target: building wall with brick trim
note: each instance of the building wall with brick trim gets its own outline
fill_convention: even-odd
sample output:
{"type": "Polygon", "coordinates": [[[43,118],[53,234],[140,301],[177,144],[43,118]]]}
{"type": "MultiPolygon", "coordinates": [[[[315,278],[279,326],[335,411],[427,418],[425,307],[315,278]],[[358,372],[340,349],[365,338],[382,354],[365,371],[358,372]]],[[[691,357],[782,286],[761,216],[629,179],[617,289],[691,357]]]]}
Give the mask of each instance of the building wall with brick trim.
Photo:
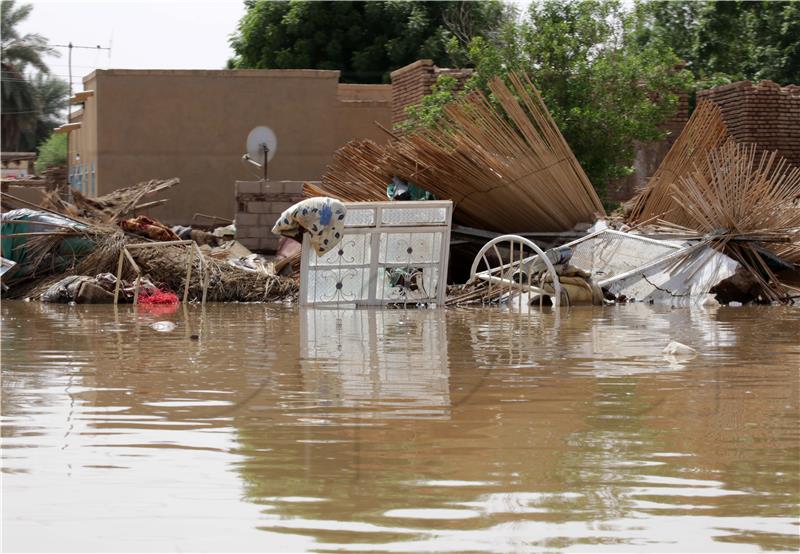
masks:
{"type": "Polygon", "coordinates": [[[97,70],[84,79],[84,88],[95,93],[85,101],[80,119],[81,128],[70,135],[70,166],[92,176],[81,182],[82,191],[94,197],[153,178],[179,177],[182,183],[163,194],[170,202],[150,209],[148,214],[168,224],[189,224],[197,212],[233,219],[236,211],[234,183],[259,177],[261,171],[241,161],[249,131],[260,124],[270,126],[278,137],[277,151],[269,166],[269,179],[299,181],[320,179],[336,150],[354,138],[367,138],[382,143],[387,135],[374,122],[388,128],[391,123],[391,85],[339,84],[340,71],[311,70],[110,70],[97,70]]]}
{"type": "Polygon", "coordinates": [[[423,59],[391,72],[392,94],[392,124],[395,128],[406,119],[406,108],[419,103],[423,97],[431,93],[433,85],[437,82],[438,78],[445,75],[454,77],[457,83],[456,90],[462,88],[467,80],[473,73],[472,69],[438,68],[431,59],[423,59]]]}
{"type": "Polygon", "coordinates": [[[766,150],[776,150],[793,165],[800,166],[800,86],[796,85],[781,86],[771,81],[763,81],[756,83],[749,81],[741,81],[698,92],[698,100],[710,100],[720,107],[724,121],[732,138],[740,143],[756,143],[758,154],[766,150]]]}

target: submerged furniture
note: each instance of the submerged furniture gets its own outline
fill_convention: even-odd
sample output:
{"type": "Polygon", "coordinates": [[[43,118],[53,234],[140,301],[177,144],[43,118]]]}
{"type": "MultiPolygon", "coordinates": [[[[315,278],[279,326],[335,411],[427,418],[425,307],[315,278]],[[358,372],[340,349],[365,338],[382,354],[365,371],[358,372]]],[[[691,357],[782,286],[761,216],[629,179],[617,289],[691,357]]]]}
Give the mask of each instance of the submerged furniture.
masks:
{"type": "Polygon", "coordinates": [[[342,305],[371,306],[401,304],[444,304],[446,293],[447,270],[452,212],[452,201],[404,201],[400,202],[365,202],[345,203],[346,210],[344,236],[338,246],[320,257],[310,246],[308,234],[304,234],[301,263],[300,304],[305,305],[342,305]]]}
{"type": "MultiPolygon", "coordinates": [[[[623,297],[629,301],[647,301],[678,305],[703,302],[714,285],[734,274],[738,265],[736,261],[708,246],[706,241],[692,243],[651,239],[637,234],[609,229],[602,229],[546,252],[553,253],[564,248],[570,249],[572,254],[567,263],[590,274],[592,280],[596,285],[618,297],[623,297]]],[[[530,269],[543,261],[555,285],[558,281],[550,257],[529,240],[516,235],[505,235],[489,241],[477,255],[472,267],[470,282],[478,279],[487,281],[499,297],[509,301],[516,293],[521,304],[524,296],[547,295],[540,285],[531,279],[532,274],[544,274],[530,269]],[[482,260],[486,269],[477,271],[482,260]]],[[[560,287],[553,287],[552,303],[556,306],[561,299],[560,287]]],[[[494,297],[490,288],[486,297],[494,297]]]]}
{"type": "Polygon", "coordinates": [[[526,266],[538,257],[544,262],[547,271],[551,277],[554,291],[552,302],[555,307],[559,306],[562,294],[559,279],[552,262],[542,249],[529,239],[516,235],[502,235],[491,240],[480,249],[473,262],[468,283],[472,283],[477,279],[489,282],[489,297],[493,286],[500,295],[504,291],[509,298],[515,294],[521,305],[525,293],[529,296],[547,294],[538,284],[533,282],[531,272],[526,270],[526,266]],[[483,271],[478,272],[481,260],[485,266],[483,271]],[[491,263],[488,255],[493,255],[491,263]]]}

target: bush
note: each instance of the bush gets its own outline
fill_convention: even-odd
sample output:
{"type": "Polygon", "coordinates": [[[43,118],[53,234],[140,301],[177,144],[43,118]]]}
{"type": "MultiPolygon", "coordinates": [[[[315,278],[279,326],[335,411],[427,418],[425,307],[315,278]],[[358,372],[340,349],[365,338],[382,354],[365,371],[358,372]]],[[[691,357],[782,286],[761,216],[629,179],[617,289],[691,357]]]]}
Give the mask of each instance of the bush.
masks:
{"type": "Polygon", "coordinates": [[[51,167],[66,165],[67,161],[67,133],[54,133],[39,147],[37,159],[35,163],[35,169],[38,174],[51,167]]]}

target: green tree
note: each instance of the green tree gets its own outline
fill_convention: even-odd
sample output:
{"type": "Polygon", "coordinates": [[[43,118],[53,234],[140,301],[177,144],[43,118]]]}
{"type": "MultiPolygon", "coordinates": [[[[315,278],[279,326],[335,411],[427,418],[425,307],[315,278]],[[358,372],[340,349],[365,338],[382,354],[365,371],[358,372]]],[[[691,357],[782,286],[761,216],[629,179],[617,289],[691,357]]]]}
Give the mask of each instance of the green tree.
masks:
{"type": "Polygon", "coordinates": [[[51,167],[57,166],[66,165],[67,161],[67,135],[64,133],[53,133],[43,142],[39,148],[36,162],[35,163],[35,168],[38,174],[51,167]]]}
{"type": "Polygon", "coordinates": [[[789,1],[729,1],[721,2],[680,0],[641,2],[636,5],[641,24],[638,37],[639,44],[656,44],[673,49],[696,77],[700,88],[743,79],[755,80],[768,79],[783,85],[800,82],[800,3],[789,1]]]}
{"type": "Polygon", "coordinates": [[[2,149],[8,151],[32,151],[49,133],[66,100],[66,84],[62,81],[46,76],[49,71],[42,58],[46,54],[58,55],[47,44],[46,39],[38,34],[19,34],[17,25],[28,17],[32,9],[32,5],[17,6],[15,0],[4,0],[0,5],[0,53],[2,84],[2,149]],[[33,81],[25,74],[28,69],[38,70],[39,74],[33,81]]]}
{"type": "MultiPolygon", "coordinates": [[[[541,93],[548,108],[583,168],[602,197],[609,183],[632,172],[635,142],[659,139],[665,135],[659,126],[675,112],[679,93],[690,86],[690,75],[677,67],[679,59],[671,50],[636,42],[637,21],[636,14],[623,9],[619,2],[589,0],[547,1],[531,4],[526,17],[518,23],[506,25],[493,40],[482,37],[473,38],[467,48],[467,55],[476,69],[476,74],[467,85],[464,95],[474,88],[487,90],[486,84],[491,77],[507,75],[509,70],[523,71],[528,74],[541,93]]],[[[416,109],[410,110],[409,126],[435,124],[437,111],[451,97],[443,84],[416,109]]]]}
{"type": "Polygon", "coordinates": [[[474,2],[421,2],[396,0],[382,1],[287,1],[245,0],[247,11],[240,21],[238,31],[230,39],[236,56],[227,63],[232,68],[302,68],[342,70],[342,81],[363,83],[388,82],[390,71],[422,58],[428,58],[441,65],[450,65],[451,59],[447,46],[451,39],[464,44],[476,36],[493,33],[514,11],[497,0],[474,2]]]}

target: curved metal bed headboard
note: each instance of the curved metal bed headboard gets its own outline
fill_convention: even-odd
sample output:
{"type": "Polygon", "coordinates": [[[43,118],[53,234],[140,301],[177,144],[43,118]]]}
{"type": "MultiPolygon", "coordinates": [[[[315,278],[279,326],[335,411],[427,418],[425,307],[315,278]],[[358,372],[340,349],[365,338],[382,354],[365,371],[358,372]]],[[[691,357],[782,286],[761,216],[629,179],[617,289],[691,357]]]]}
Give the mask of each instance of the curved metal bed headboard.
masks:
{"type": "MultiPolygon", "coordinates": [[[[524,259],[523,254],[524,247],[528,247],[539,255],[545,264],[553,283],[554,294],[552,298],[553,306],[559,307],[562,294],[562,289],[555,269],[551,261],[542,249],[532,241],[524,237],[517,235],[508,234],[497,237],[491,240],[483,246],[476,256],[471,267],[469,279],[466,284],[472,283],[478,278],[485,278],[476,272],[482,259],[486,267],[486,274],[495,271],[501,271],[507,268],[513,271],[515,263],[522,269],[522,262],[530,261],[531,257],[524,259]],[[510,250],[509,263],[505,265],[497,245],[508,241],[510,250]],[[491,266],[485,254],[492,248],[501,265],[495,267],[491,266]],[[519,244],[519,259],[514,260],[515,251],[519,244]]],[[[520,277],[519,293],[522,294],[522,278],[520,277]]],[[[488,275],[486,279],[491,283],[494,276],[488,275]]],[[[531,289],[530,275],[528,273],[528,288],[531,289]]],[[[509,285],[511,291],[514,285],[513,280],[509,285]]]]}

